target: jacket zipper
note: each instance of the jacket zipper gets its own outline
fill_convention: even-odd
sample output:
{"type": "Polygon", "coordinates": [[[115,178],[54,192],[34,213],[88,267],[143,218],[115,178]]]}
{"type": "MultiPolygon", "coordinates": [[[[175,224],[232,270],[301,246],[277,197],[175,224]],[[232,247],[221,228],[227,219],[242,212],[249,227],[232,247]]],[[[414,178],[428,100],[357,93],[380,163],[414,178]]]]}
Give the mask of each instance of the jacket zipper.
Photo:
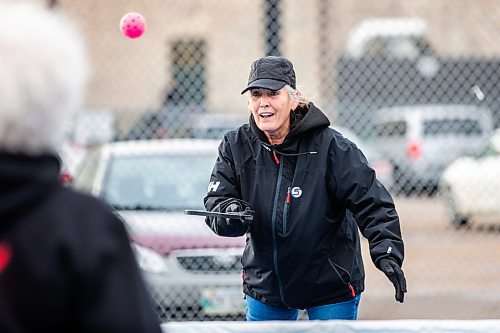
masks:
{"type": "Polygon", "coordinates": [[[287,194],[285,202],[284,210],[283,211],[283,235],[286,235],[287,230],[287,226],[288,214],[290,204],[291,196],[291,187],[288,187],[287,194]]]}
{"type": "Polygon", "coordinates": [[[275,271],[276,273],[280,296],[282,303],[286,305],[282,283],[278,266],[278,256],[276,234],[276,213],[278,205],[279,194],[279,190],[281,186],[282,177],[283,171],[283,166],[278,159],[279,170],[274,200],[272,219],[272,229],[273,251],[273,259],[275,271]]]}
{"type": "Polygon", "coordinates": [[[331,265],[338,276],[343,283],[346,284],[349,290],[352,297],[354,298],[356,295],[355,291],[353,287],[350,282],[351,277],[348,271],[339,265],[335,264],[331,258],[329,256],[328,260],[331,265]],[[349,281],[345,281],[345,280],[338,271],[337,267],[346,273],[349,278],[349,281]]]}

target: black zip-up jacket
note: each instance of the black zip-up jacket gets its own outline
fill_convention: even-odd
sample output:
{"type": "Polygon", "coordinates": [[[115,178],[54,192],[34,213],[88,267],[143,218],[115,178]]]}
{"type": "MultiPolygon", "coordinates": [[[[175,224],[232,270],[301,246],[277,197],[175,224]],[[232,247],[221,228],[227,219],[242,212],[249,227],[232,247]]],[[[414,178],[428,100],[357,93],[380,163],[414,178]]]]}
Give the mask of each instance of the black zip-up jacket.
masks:
{"type": "Polygon", "coordinates": [[[59,184],[59,162],[56,157],[45,155],[36,157],[5,153],[0,153],[0,332],[157,332],[161,331],[150,299],[137,266],[124,225],[106,206],[97,199],[77,192],[59,184]]]}
{"type": "Polygon", "coordinates": [[[311,103],[308,109],[298,109],[293,113],[291,130],[281,145],[270,145],[264,133],[259,130],[251,115],[250,123],[226,134],[219,147],[219,155],[211,176],[208,193],[204,200],[207,210],[223,211],[228,204],[236,201],[242,208],[250,207],[256,212],[250,227],[218,218],[207,218],[206,223],[218,234],[224,236],[236,236],[246,234],[247,240],[242,259],[244,277],[243,286],[245,293],[269,305],[303,308],[334,303],[350,299],[364,290],[364,273],[358,230],[368,239],[371,257],[377,268],[381,259],[389,257],[402,266],[404,251],[398,216],[391,196],[376,178],[374,170],[370,168],[363,154],[353,143],[331,128],[325,115],[311,103]]]}

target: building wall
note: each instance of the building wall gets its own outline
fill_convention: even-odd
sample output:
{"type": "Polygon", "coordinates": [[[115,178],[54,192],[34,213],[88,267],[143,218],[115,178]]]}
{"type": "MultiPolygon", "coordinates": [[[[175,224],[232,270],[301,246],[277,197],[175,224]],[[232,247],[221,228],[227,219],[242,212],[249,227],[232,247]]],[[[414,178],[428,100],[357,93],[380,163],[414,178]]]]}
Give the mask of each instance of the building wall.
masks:
{"type": "MultiPolygon", "coordinates": [[[[158,107],[166,91],[171,88],[169,42],[181,37],[203,38],[207,44],[207,104],[209,109],[219,112],[247,112],[245,99],[239,93],[246,82],[251,61],[265,54],[264,34],[265,24],[263,1],[247,0],[150,0],[146,1],[124,0],[60,0],[59,7],[75,16],[81,23],[87,40],[94,69],[88,92],[87,101],[88,106],[109,108],[130,121],[144,112],[158,107]],[[121,35],[118,26],[121,16],[128,11],[138,11],[148,19],[148,30],[141,38],[130,40],[121,35]]],[[[332,72],[336,57],[340,55],[346,42],[349,30],[364,19],[378,17],[420,17],[428,20],[429,38],[439,55],[451,57],[483,57],[492,58],[500,56],[500,44],[496,40],[500,30],[499,10],[500,0],[419,0],[409,1],[387,0],[368,1],[356,0],[282,0],[282,53],[294,62],[300,89],[319,104],[330,103],[330,89],[323,89],[328,85],[333,86],[332,72]]]]}

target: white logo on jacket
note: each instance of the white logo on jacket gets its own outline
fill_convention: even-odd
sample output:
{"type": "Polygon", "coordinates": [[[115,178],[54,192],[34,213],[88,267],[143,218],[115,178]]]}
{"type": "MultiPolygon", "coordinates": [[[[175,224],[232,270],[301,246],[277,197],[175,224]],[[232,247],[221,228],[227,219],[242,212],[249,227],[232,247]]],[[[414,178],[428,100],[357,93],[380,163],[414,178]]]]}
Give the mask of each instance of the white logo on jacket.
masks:
{"type": "Polygon", "coordinates": [[[302,194],[302,189],[299,187],[293,187],[291,190],[291,196],[295,198],[299,198],[302,194]]]}
{"type": "Polygon", "coordinates": [[[218,188],[220,184],[220,181],[210,181],[210,183],[208,185],[208,190],[207,190],[208,192],[213,191],[213,192],[217,191],[218,188]]]}

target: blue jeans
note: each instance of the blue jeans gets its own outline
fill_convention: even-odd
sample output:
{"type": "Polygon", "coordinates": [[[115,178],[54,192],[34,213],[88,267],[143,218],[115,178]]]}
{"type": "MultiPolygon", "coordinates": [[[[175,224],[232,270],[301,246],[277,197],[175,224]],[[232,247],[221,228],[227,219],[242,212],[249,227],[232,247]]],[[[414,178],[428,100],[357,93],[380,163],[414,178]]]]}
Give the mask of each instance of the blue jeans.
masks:
{"type": "MultiPolygon", "coordinates": [[[[338,303],[306,308],[307,313],[310,320],[326,320],[333,319],[356,320],[361,295],[357,294],[352,300],[338,303]]],[[[247,295],[246,298],[247,302],[246,315],[247,321],[287,320],[296,320],[299,313],[299,309],[293,309],[285,307],[276,307],[267,305],[247,295]]]]}

